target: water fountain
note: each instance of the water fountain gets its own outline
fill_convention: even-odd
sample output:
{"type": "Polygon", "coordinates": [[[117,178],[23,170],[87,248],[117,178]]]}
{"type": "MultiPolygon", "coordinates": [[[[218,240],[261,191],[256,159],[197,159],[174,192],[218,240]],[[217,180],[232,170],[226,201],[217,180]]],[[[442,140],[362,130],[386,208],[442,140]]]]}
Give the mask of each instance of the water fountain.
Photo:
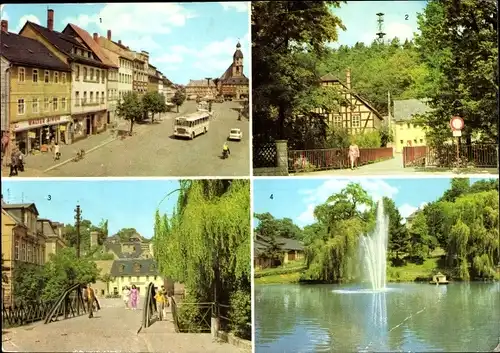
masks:
{"type": "Polygon", "coordinates": [[[382,291],[386,289],[386,274],[387,254],[389,218],[384,212],[383,206],[383,202],[379,201],[377,206],[376,221],[376,226],[372,234],[361,237],[361,247],[363,254],[366,269],[372,286],[372,290],[377,291],[382,291]]]}

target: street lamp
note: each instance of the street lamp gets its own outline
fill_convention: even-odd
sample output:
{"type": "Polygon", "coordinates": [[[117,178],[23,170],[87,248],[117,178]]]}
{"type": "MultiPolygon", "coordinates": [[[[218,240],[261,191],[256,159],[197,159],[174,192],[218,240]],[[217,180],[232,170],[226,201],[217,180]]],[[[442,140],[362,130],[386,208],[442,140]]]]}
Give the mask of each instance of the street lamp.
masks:
{"type": "MultiPolygon", "coordinates": [[[[206,77],[206,78],[208,85],[208,91],[211,98],[212,92],[210,88],[210,81],[213,79],[210,77],[206,77]]],[[[208,99],[208,109],[210,113],[212,110],[212,103],[211,99],[208,99]]]]}

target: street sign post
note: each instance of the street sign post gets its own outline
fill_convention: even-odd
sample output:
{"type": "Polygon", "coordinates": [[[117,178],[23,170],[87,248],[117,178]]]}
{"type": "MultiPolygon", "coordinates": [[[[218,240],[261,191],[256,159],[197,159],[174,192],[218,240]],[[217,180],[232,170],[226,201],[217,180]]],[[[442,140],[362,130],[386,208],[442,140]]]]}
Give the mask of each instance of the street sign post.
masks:
{"type": "Polygon", "coordinates": [[[460,164],[460,151],[459,147],[460,143],[460,138],[462,134],[462,131],[461,131],[464,127],[464,121],[461,117],[457,116],[453,116],[450,120],[450,127],[452,131],[453,136],[457,138],[456,143],[456,151],[457,165],[459,168],[460,164]]]}

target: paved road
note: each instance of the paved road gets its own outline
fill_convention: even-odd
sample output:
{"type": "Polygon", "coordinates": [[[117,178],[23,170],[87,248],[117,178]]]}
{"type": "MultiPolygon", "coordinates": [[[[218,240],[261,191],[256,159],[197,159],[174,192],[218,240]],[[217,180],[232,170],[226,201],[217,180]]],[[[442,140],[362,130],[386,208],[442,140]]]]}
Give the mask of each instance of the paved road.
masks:
{"type": "MultiPolygon", "coordinates": [[[[246,176],[250,175],[249,158],[249,123],[247,119],[237,120],[238,114],[233,108],[240,104],[233,102],[228,102],[220,104],[213,104],[214,118],[211,122],[209,132],[205,135],[201,135],[192,140],[181,140],[173,138],[173,115],[157,124],[141,126],[136,135],[122,140],[118,139],[87,155],[78,162],[72,162],[47,172],[42,176],[61,177],[92,177],[115,176],[246,176]],[[243,133],[243,140],[239,142],[229,142],[231,156],[225,160],[221,159],[222,146],[228,135],[231,128],[240,128],[243,133]]],[[[183,108],[188,112],[196,112],[196,102],[186,102],[183,108]]]]}
{"type": "Polygon", "coordinates": [[[240,353],[245,352],[227,343],[214,342],[210,334],[192,334],[172,333],[166,326],[172,323],[164,322],[156,322],[150,328],[142,330],[137,334],[141,321],[142,310],[133,311],[115,307],[103,307],[93,319],[83,316],[51,323],[46,325],[41,322],[17,328],[2,330],[2,350],[14,352],[142,352],[155,352],[196,353],[202,352],[217,353],[240,353]]]}

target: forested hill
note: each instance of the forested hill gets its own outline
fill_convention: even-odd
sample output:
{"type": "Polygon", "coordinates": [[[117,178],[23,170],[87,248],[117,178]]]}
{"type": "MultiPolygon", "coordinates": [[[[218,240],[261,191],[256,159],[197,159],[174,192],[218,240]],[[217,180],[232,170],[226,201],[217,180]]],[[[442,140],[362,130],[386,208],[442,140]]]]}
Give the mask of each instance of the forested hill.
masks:
{"type": "Polygon", "coordinates": [[[388,114],[388,92],[390,92],[392,100],[416,98],[425,98],[425,78],[428,73],[427,67],[421,60],[413,41],[406,40],[403,44],[399,39],[395,38],[390,43],[380,44],[375,41],[369,46],[359,42],[352,47],[342,45],[337,49],[333,49],[319,65],[318,71],[322,75],[329,73],[335,76],[344,83],[346,82],[346,69],[351,68],[351,88],[357,93],[368,100],[383,116],[388,114]]]}

